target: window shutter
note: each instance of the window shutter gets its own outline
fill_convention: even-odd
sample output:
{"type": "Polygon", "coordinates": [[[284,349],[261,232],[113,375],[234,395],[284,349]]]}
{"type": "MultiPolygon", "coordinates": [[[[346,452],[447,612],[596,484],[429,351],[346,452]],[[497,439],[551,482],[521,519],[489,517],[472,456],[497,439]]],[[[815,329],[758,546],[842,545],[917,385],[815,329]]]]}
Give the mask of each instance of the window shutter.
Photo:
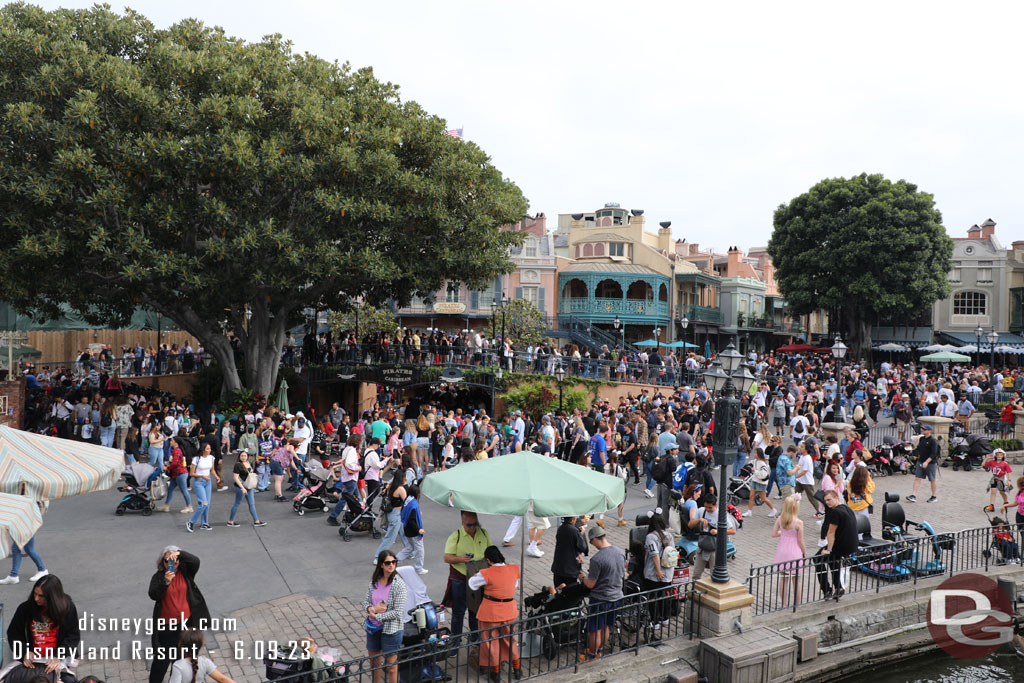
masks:
{"type": "Polygon", "coordinates": [[[521,287],[515,287],[515,299],[522,299],[523,297],[523,287],[519,286],[521,287]]]}
{"type": "Polygon", "coordinates": [[[541,312],[546,312],[546,305],[545,288],[541,286],[538,290],[538,307],[541,312]]]}
{"type": "Polygon", "coordinates": [[[471,309],[479,309],[479,299],[480,295],[479,291],[475,290],[471,292],[471,309]]]}

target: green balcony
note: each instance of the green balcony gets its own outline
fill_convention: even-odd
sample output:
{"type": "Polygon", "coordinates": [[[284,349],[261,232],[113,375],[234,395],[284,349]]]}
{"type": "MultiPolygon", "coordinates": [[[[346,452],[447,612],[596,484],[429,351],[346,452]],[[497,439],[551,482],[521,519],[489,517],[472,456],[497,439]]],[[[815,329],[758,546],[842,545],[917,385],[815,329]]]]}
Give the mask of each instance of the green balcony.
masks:
{"type": "Polygon", "coordinates": [[[588,297],[586,298],[564,298],[559,302],[559,315],[574,315],[586,318],[606,318],[610,321],[617,317],[628,320],[634,318],[645,319],[651,316],[668,319],[668,305],[665,301],[588,297]]]}
{"type": "Polygon", "coordinates": [[[691,306],[685,310],[685,314],[690,321],[696,321],[714,323],[721,323],[722,319],[720,308],[715,308],[700,306],[691,306]]]}

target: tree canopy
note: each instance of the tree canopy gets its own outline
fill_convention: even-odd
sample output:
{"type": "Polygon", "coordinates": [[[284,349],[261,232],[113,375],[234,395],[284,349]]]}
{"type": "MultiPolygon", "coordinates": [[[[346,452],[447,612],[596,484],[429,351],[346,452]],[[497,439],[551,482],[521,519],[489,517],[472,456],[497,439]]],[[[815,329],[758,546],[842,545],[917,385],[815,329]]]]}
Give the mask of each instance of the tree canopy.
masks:
{"type": "Polygon", "coordinates": [[[397,334],[399,327],[397,318],[390,308],[383,306],[375,306],[360,302],[353,305],[346,310],[333,312],[330,317],[330,325],[336,335],[350,334],[357,334],[357,338],[360,342],[368,334],[374,334],[381,332],[391,335],[397,334]]]}
{"type": "Polygon", "coordinates": [[[903,180],[892,182],[879,175],[862,174],[857,177],[826,179],[775,211],[774,230],[767,249],[774,263],[777,282],[792,314],[803,315],[819,309],[828,311],[836,328],[844,330],[855,349],[870,342],[870,325],[882,316],[911,316],[949,294],[948,276],[954,244],[943,227],[932,195],[918,190],[916,185],[903,180]]]}
{"type": "Polygon", "coordinates": [[[543,341],[547,327],[544,321],[543,313],[530,301],[523,299],[513,299],[503,308],[505,333],[510,342],[519,350],[524,350],[529,346],[534,346],[543,341]]]}
{"type": "Polygon", "coordinates": [[[402,102],[397,86],[376,80],[372,72],[294,52],[290,43],[277,34],[251,44],[190,19],[160,31],[137,12],[115,13],[106,7],[48,12],[22,3],[0,8],[0,212],[5,240],[0,256],[0,297],[28,315],[53,318],[66,303],[93,324],[122,325],[139,304],[160,312],[197,337],[223,367],[226,389],[238,389],[243,380],[219,321],[225,320],[242,340],[245,385],[267,395],[274,385],[285,330],[300,322],[303,307],[343,309],[358,297],[373,305],[391,298],[401,303],[437,290],[448,277],[479,287],[512,267],[506,252],[521,236],[498,228],[518,220],[528,207],[521,193],[475,144],[444,136],[445,122],[410,101],[402,102]]]}

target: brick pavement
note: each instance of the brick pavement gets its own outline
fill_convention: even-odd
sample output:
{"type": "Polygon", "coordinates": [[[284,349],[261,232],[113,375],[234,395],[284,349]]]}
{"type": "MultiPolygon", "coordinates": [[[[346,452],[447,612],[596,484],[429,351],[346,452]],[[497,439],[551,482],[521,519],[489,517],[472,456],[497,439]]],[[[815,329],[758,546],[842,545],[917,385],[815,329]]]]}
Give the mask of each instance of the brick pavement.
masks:
{"type": "MultiPolygon", "coordinates": [[[[338,647],[348,659],[364,656],[361,611],[357,603],[362,596],[313,594],[299,591],[233,611],[224,616],[237,619],[238,631],[215,634],[213,658],[227,675],[240,682],[262,681],[263,667],[257,657],[259,644],[273,639],[281,643],[310,634],[322,646],[338,647]]],[[[940,469],[938,503],[903,503],[907,516],[916,521],[927,519],[940,532],[987,525],[982,507],[988,502],[985,490],[989,475],[980,469],[969,473],[940,469]]],[[[770,536],[773,521],[767,517],[767,507],[755,507],[755,516],[745,519],[743,527],[733,539],[738,549],[736,558],[728,564],[733,578],[743,581],[749,574],[750,566],[772,563],[777,540],[770,536]]],[[[96,661],[80,672],[101,674],[109,682],[145,680],[145,663],[140,661],[96,661]]],[[[914,480],[910,475],[876,479],[875,512],[871,517],[873,529],[880,530],[881,506],[884,491],[893,491],[905,496],[910,492],[914,480]]],[[[550,557],[541,558],[525,557],[525,591],[529,594],[550,583],[550,557]]],[[[626,506],[627,520],[653,507],[653,501],[642,496],[639,490],[631,487],[626,506]]],[[[813,553],[818,531],[811,506],[805,502],[800,509],[805,525],[807,550],[813,553]]],[[[634,526],[617,527],[610,515],[606,527],[612,543],[626,548],[629,529],[634,526]]],[[[431,573],[428,587],[432,598],[439,602],[444,579],[431,573]]],[[[486,523],[496,542],[503,532],[506,519],[492,517],[486,523]]],[[[428,522],[441,506],[425,501],[424,514],[428,522]]],[[[518,547],[504,549],[510,562],[518,562],[518,547]]],[[[553,544],[553,528],[542,545],[550,554],[553,544]]],[[[358,576],[367,572],[361,561],[354,566],[358,576]]],[[[922,502],[927,496],[927,487],[922,487],[919,498],[922,502]]],[[[441,552],[439,548],[428,546],[428,554],[441,552]]],[[[352,563],[346,562],[343,570],[353,571],[352,563]]]]}

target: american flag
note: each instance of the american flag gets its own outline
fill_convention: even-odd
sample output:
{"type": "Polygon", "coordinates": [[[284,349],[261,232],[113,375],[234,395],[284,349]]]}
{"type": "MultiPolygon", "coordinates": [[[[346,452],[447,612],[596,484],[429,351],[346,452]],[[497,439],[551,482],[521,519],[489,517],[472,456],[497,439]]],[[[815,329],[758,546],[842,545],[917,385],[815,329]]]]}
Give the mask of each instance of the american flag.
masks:
{"type": "Polygon", "coordinates": [[[461,127],[456,129],[450,129],[445,131],[444,134],[451,137],[461,139],[463,138],[463,130],[461,127]]]}

